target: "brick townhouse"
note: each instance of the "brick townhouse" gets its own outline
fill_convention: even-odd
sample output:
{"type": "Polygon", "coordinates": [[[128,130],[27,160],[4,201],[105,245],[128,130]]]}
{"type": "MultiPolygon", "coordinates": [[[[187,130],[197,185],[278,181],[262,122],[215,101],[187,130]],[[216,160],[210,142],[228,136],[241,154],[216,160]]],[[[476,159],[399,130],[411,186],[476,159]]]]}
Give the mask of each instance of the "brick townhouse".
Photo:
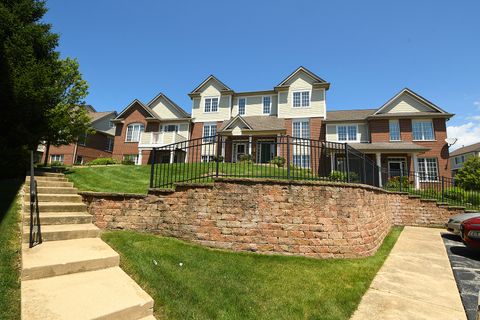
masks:
{"type": "MultiPolygon", "coordinates": [[[[212,75],[208,77],[189,93],[192,103],[191,116],[162,93],[145,105],[136,99],[120,113],[114,121],[116,126],[114,157],[121,159],[129,158],[140,164],[148,163],[151,148],[178,142],[212,144],[212,147],[203,146],[199,154],[187,156],[188,148],[183,147],[162,153],[160,161],[165,162],[196,161],[211,161],[214,155],[221,153],[225,161],[235,162],[245,155],[250,155],[253,161],[260,163],[268,162],[277,155],[283,155],[278,148],[278,139],[285,135],[301,138],[346,143],[363,152],[379,165],[390,177],[413,171],[433,177],[440,175],[449,176],[448,147],[446,143],[446,122],[452,115],[408,88],[403,89],[380,107],[365,109],[327,111],[326,98],[330,84],[304,67],[299,67],[271,89],[245,92],[237,92],[212,75]]],[[[296,158],[295,153],[291,157],[294,165],[307,167],[310,162],[308,153],[296,158]]],[[[342,165],[343,159],[332,154],[330,161],[332,169],[342,165]]]]}
{"type": "MultiPolygon", "coordinates": [[[[91,119],[91,127],[95,130],[95,134],[86,134],[79,137],[77,142],[67,145],[63,145],[58,147],[54,146],[50,146],[48,163],[59,162],[66,165],[83,164],[101,157],[112,157],[112,155],[114,144],[114,125],[112,121],[116,116],[116,111],[97,112],[91,105],[84,105],[91,119]]],[[[44,154],[45,147],[40,145],[40,149],[42,152],[42,161],[44,161],[45,153],[44,154]]]]}

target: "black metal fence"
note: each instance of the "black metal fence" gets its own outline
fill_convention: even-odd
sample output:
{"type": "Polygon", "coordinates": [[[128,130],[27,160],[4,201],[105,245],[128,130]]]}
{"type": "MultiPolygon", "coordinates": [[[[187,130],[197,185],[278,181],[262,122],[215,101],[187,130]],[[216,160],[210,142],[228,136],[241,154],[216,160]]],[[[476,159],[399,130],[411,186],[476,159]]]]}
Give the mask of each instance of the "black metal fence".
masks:
{"type": "Polygon", "coordinates": [[[42,243],[41,226],[40,221],[38,201],[37,182],[35,178],[34,167],[34,159],[33,152],[31,152],[30,177],[30,191],[29,189],[30,197],[30,219],[29,242],[29,247],[31,248],[37,245],[42,243]]]}
{"type": "Polygon", "coordinates": [[[406,192],[413,195],[417,195],[424,199],[431,199],[452,206],[462,206],[469,210],[480,210],[480,190],[467,190],[461,187],[455,178],[440,176],[435,173],[425,173],[397,171],[389,171],[391,172],[382,171],[382,177],[383,187],[391,191],[406,192]]]}
{"type": "Polygon", "coordinates": [[[379,186],[379,169],[373,160],[364,154],[354,149],[345,143],[339,143],[299,138],[288,136],[258,137],[238,137],[215,135],[176,143],[153,149],[151,155],[151,167],[150,188],[171,188],[174,183],[187,182],[211,182],[216,177],[272,178],[277,179],[306,180],[324,180],[346,182],[362,183],[374,186],[379,186]]]}

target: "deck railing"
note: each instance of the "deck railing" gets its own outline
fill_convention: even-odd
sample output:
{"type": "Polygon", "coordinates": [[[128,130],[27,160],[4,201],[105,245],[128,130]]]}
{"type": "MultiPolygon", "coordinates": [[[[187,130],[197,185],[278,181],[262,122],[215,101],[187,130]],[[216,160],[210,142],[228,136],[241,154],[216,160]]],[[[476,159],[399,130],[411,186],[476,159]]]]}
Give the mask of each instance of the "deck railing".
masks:
{"type": "Polygon", "coordinates": [[[35,178],[34,167],[34,159],[33,152],[31,152],[30,175],[30,188],[29,192],[30,196],[30,218],[29,241],[29,247],[31,248],[37,245],[42,243],[41,227],[40,220],[39,208],[38,203],[37,182],[35,178]]]}

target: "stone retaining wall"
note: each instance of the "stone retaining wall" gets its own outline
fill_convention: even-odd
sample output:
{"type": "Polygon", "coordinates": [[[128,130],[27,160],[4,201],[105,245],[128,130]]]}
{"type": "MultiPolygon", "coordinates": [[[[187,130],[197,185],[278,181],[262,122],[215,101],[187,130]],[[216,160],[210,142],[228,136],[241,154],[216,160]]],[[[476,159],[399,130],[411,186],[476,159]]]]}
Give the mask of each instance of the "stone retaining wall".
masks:
{"type": "Polygon", "coordinates": [[[381,189],[362,185],[324,182],[294,182],[260,179],[217,179],[214,184],[206,185],[191,184],[177,185],[176,191],[157,191],[145,196],[140,195],[93,193],[87,191],[82,194],[96,225],[102,228],[147,231],[166,236],[172,236],[212,247],[236,250],[300,255],[324,258],[347,258],[374,255],[392,225],[442,225],[448,217],[463,210],[440,207],[435,203],[411,198],[403,194],[385,192],[381,189]]]}

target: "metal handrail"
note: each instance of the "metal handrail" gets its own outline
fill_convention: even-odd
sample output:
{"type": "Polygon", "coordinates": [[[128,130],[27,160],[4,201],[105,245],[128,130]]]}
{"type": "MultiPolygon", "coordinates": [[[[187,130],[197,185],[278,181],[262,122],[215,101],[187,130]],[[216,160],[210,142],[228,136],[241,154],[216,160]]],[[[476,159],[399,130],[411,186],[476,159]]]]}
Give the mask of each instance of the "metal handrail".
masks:
{"type": "Polygon", "coordinates": [[[42,243],[41,227],[40,220],[38,201],[37,182],[35,178],[34,170],[33,151],[31,151],[30,176],[30,222],[29,243],[29,247],[31,248],[42,243]]]}

